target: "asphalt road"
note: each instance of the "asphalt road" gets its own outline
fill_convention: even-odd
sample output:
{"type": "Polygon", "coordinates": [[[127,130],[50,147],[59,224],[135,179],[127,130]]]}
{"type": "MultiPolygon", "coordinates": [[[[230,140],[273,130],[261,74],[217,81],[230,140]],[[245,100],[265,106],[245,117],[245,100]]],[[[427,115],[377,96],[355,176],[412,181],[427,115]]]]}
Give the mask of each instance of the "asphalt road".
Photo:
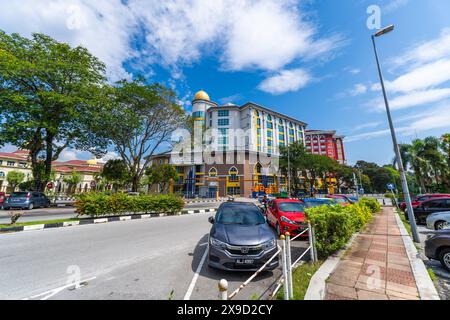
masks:
{"type": "MultiPolygon", "coordinates": [[[[222,278],[228,279],[230,291],[235,289],[251,275],[247,273],[227,273],[211,269],[205,264],[200,264],[207,246],[207,235],[211,226],[206,219],[211,215],[206,213],[190,215],[118,222],[14,233],[0,235],[0,299],[182,299],[186,296],[191,299],[218,299],[217,282],[222,278]],[[79,270],[82,285],[78,290],[67,284],[79,270]]],[[[264,272],[253,281],[235,298],[246,299],[255,295],[262,295],[280,273],[280,269],[273,272],[264,272]]],[[[307,242],[294,241],[295,252],[293,258],[302,252],[307,242]]]]}
{"type": "MultiPolygon", "coordinates": [[[[42,209],[24,210],[14,210],[14,212],[20,212],[23,214],[20,218],[18,222],[28,222],[33,221],[52,220],[65,219],[72,218],[76,216],[74,207],[57,207],[55,208],[42,209]]],[[[185,205],[184,209],[194,210],[195,209],[216,208],[221,203],[217,202],[213,202],[211,203],[189,203],[185,205]]],[[[10,218],[8,212],[10,211],[0,210],[0,224],[10,223],[10,218]]]]}

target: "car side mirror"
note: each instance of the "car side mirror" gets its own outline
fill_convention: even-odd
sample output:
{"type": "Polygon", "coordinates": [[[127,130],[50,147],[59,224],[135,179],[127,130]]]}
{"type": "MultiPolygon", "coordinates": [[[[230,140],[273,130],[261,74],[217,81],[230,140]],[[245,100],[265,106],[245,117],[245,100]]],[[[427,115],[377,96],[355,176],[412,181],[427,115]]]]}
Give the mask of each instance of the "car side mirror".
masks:
{"type": "Polygon", "coordinates": [[[212,216],[208,218],[208,221],[212,224],[216,223],[215,222],[214,216],[213,218],[212,216]]]}

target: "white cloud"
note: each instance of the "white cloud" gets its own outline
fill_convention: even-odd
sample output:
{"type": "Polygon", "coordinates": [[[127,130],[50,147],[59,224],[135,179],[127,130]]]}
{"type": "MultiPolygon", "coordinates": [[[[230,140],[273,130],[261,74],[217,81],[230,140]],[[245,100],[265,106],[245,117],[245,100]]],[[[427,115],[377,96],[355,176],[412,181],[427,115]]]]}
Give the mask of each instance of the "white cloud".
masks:
{"type": "Polygon", "coordinates": [[[374,122],[369,122],[358,125],[355,127],[354,127],[353,131],[358,131],[364,129],[373,128],[378,126],[382,124],[384,122],[378,121],[372,121],[374,122]]]}
{"type": "Polygon", "coordinates": [[[350,93],[351,96],[357,96],[366,93],[368,89],[366,85],[362,84],[356,84],[353,89],[351,89],[349,93],[350,93]]]}
{"type": "Polygon", "coordinates": [[[446,28],[441,31],[440,36],[435,39],[417,44],[408,49],[405,54],[392,60],[395,67],[403,66],[412,64],[415,65],[428,62],[450,56],[450,28],[446,28]]]}
{"type": "Polygon", "coordinates": [[[62,162],[72,160],[87,160],[92,158],[92,156],[89,152],[76,150],[77,149],[65,148],[60,154],[57,160],[62,162]]]}
{"type": "Polygon", "coordinates": [[[109,160],[119,159],[121,157],[114,151],[108,151],[103,157],[98,160],[98,162],[102,163],[106,163],[109,160]]]}
{"type": "MultiPolygon", "coordinates": [[[[392,110],[397,110],[404,109],[427,104],[438,102],[449,97],[450,97],[450,88],[446,88],[442,89],[432,89],[424,91],[415,91],[402,96],[398,96],[390,100],[389,105],[392,110]]],[[[385,108],[384,102],[382,100],[378,100],[377,108],[380,110],[384,110],[385,108]]]]}
{"type": "MultiPolygon", "coordinates": [[[[399,135],[408,135],[420,132],[425,132],[430,130],[448,128],[450,123],[450,101],[446,102],[437,107],[425,111],[421,113],[416,113],[402,118],[400,122],[407,122],[407,124],[396,128],[396,133],[399,135]]],[[[389,129],[385,129],[383,130],[378,130],[354,135],[346,137],[346,142],[351,142],[363,140],[367,140],[391,134],[389,129]]]]}
{"type": "Polygon", "coordinates": [[[351,74],[356,75],[360,73],[361,71],[360,69],[356,68],[352,69],[349,70],[349,71],[351,74]]]}
{"type": "Polygon", "coordinates": [[[123,67],[122,63],[136,54],[130,47],[129,36],[135,29],[135,21],[132,14],[120,0],[100,0],[94,1],[72,0],[47,0],[35,1],[31,0],[15,1],[0,0],[0,28],[9,33],[16,32],[28,37],[33,32],[41,32],[72,45],[81,45],[86,47],[95,55],[108,65],[108,75],[112,81],[130,76],[123,67]]]}
{"type": "Polygon", "coordinates": [[[259,84],[258,88],[263,91],[276,95],[291,91],[296,91],[306,86],[312,79],[310,75],[304,69],[298,68],[300,69],[284,70],[264,80],[259,84]]]}
{"type": "Polygon", "coordinates": [[[443,59],[427,64],[426,64],[407,73],[390,82],[386,82],[387,89],[396,92],[407,92],[432,87],[447,82],[450,78],[450,59],[443,59]]]}
{"type": "Polygon", "coordinates": [[[394,11],[398,9],[403,6],[407,5],[409,2],[409,0],[393,0],[383,7],[383,12],[385,13],[389,13],[394,11]]]}

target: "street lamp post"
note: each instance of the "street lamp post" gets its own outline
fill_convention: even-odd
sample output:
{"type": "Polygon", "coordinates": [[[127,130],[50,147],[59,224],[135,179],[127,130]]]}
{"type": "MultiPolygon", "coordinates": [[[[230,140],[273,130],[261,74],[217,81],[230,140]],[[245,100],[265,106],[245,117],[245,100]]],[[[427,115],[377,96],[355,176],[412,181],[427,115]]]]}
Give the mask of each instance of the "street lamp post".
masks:
{"type": "Polygon", "coordinates": [[[410,224],[414,242],[420,243],[420,239],[418,233],[416,224],[407,181],[402,159],[397,141],[395,130],[393,124],[388,101],[381,69],[378,55],[375,41],[375,37],[379,37],[393,30],[394,30],[394,25],[391,25],[377,32],[376,34],[372,35],[372,40],[381,85],[388,119],[391,134],[395,153],[400,174],[402,186],[404,192],[407,209],[408,216],[410,224]]]}

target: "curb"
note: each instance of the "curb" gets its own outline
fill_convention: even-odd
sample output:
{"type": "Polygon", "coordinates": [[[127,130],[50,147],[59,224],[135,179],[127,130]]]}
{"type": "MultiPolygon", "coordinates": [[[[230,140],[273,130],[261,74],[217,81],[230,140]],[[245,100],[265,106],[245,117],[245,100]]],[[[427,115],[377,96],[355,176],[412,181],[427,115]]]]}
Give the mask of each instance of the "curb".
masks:
{"type": "Polygon", "coordinates": [[[336,253],[328,257],[327,259],[314,274],[311,279],[305,295],[303,300],[324,300],[326,292],[326,281],[330,275],[336,268],[342,257],[344,255],[348,248],[350,248],[356,238],[360,233],[358,232],[353,235],[347,243],[344,248],[341,249],[336,253]]]}
{"type": "Polygon", "coordinates": [[[5,233],[13,232],[30,231],[73,226],[104,223],[113,222],[133,220],[153,218],[159,217],[170,216],[175,216],[192,214],[205,213],[212,213],[216,212],[216,209],[201,209],[199,210],[184,210],[174,214],[160,213],[140,214],[122,215],[112,216],[104,218],[87,219],[82,219],[78,221],[70,221],[54,223],[23,226],[4,228],[0,228],[0,234],[5,233]]]}
{"type": "Polygon", "coordinates": [[[397,223],[400,230],[401,235],[407,254],[410,264],[416,283],[421,300],[440,300],[438,293],[430,277],[423,261],[420,257],[419,253],[401,220],[394,208],[393,210],[397,223]]]}
{"type": "Polygon", "coordinates": [[[191,201],[184,201],[185,204],[200,203],[207,203],[224,202],[228,200],[225,199],[222,199],[218,200],[202,200],[204,201],[200,200],[196,201],[197,200],[191,201]]]}

